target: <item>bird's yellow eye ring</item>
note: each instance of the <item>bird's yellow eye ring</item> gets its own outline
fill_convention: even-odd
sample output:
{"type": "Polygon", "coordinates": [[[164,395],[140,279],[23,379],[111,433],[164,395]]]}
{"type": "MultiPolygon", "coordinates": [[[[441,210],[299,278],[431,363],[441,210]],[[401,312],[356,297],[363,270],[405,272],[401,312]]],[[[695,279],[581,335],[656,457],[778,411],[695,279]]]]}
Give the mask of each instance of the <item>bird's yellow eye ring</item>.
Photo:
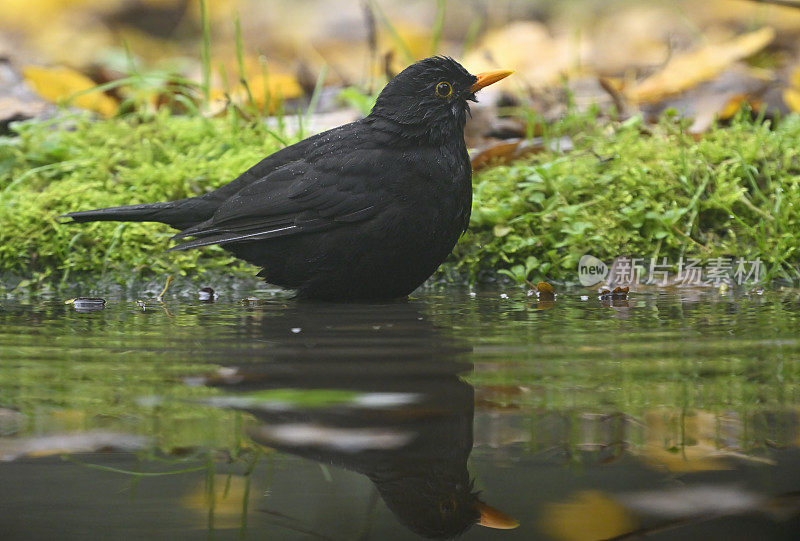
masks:
{"type": "Polygon", "coordinates": [[[436,85],[436,89],[435,91],[437,96],[444,98],[448,97],[453,94],[453,90],[451,84],[443,81],[444,82],[440,82],[436,85]]]}

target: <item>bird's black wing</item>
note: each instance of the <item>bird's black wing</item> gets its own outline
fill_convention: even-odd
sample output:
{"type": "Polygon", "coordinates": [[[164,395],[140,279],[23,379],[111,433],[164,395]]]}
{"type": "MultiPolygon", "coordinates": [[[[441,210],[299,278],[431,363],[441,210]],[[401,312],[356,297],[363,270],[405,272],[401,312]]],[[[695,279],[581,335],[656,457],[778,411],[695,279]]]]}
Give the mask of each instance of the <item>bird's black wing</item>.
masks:
{"type": "Polygon", "coordinates": [[[384,209],[391,196],[382,187],[380,165],[363,161],[374,162],[374,157],[363,151],[351,149],[344,160],[318,160],[314,162],[302,159],[287,163],[258,180],[250,183],[223,201],[210,219],[184,230],[173,238],[179,239],[191,236],[196,238],[171,249],[180,250],[210,245],[252,241],[329,229],[340,225],[369,219],[384,209]]]}

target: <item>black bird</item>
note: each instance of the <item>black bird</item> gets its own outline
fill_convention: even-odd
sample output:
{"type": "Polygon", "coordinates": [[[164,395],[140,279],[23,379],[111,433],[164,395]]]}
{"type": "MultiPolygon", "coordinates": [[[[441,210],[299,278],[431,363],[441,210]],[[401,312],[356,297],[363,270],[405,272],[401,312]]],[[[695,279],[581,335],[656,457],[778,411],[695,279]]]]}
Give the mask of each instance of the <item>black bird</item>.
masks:
{"type": "Polygon", "coordinates": [[[469,100],[476,101],[474,92],[509,75],[510,71],[492,71],[473,76],[454,59],[435,56],[410,65],[385,86],[368,117],[313,136],[270,155],[225,186],[201,196],[169,202],[118,207],[65,214],[76,222],[101,221],[152,221],[165,223],[180,230],[174,239],[194,238],[170,249],[179,250],[219,244],[238,257],[263,268],[259,275],[269,283],[296,290],[299,297],[339,301],[403,298],[424,282],[448,255],[468,225],[471,207],[471,168],[463,135],[469,100]]]}

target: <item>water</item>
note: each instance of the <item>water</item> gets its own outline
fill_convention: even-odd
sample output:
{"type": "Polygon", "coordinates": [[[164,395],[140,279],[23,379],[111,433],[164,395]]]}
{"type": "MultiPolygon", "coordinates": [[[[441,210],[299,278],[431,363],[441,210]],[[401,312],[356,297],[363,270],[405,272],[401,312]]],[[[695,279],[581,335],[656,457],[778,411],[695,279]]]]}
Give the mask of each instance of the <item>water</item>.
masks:
{"type": "Polygon", "coordinates": [[[4,301],[0,305],[0,539],[416,539],[420,535],[448,537],[466,529],[462,539],[795,539],[800,529],[800,294],[796,291],[720,295],[700,292],[639,293],[611,302],[567,292],[546,303],[519,291],[484,291],[474,295],[457,289],[423,292],[409,302],[375,305],[314,304],[258,293],[258,302],[223,292],[215,303],[175,297],[162,303],[109,298],[103,309],[80,311],[60,300],[4,301]],[[478,525],[481,503],[495,525],[520,526],[503,530],[478,525]]]}

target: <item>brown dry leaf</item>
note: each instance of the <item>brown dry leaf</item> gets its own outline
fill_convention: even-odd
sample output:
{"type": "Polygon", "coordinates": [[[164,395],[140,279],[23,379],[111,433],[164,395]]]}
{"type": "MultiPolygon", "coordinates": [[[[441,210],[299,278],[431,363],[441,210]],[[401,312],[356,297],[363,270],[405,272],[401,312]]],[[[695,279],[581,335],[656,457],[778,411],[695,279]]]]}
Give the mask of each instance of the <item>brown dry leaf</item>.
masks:
{"type": "Polygon", "coordinates": [[[94,88],[96,84],[86,76],[70,68],[61,66],[53,67],[28,66],[23,69],[23,75],[27,83],[43,98],[55,103],[63,103],[69,100],[69,105],[97,112],[108,118],[117,112],[117,103],[114,99],[99,91],[87,93],[68,100],[77,93],[94,88]]]}
{"type": "Polygon", "coordinates": [[[542,281],[536,284],[536,288],[540,294],[545,294],[554,295],[555,293],[553,286],[546,282],[542,281]]]}
{"type": "Polygon", "coordinates": [[[760,51],[775,38],[775,30],[770,27],[765,27],[756,31],[745,34],[723,43],[707,45],[696,51],[678,55],[672,58],[661,71],[645,79],[625,92],[628,99],[635,103],[652,103],[691,88],[702,82],[713,78],[734,62],[760,51]]]}
{"type": "MultiPolygon", "coordinates": [[[[509,141],[503,141],[492,144],[480,150],[471,157],[472,170],[478,170],[495,163],[504,163],[520,157],[520,147],[527,140],[521,139],[517,139],[509,141]]],[[[529,149],[534,152],[537,149],[529,149]]],[[[541,149],[544,148],[540,145],[541,149]]]]}
{"type": "Polygon", "coordinates": [[[537,298],[538,296],[537,308],[540,310],[545,310],[553,308],[555,304],[556,293],[552,285],[543,281],[536,284],[536,289],[538,293],[537,298]]]}
{"type": "Polygon", "coordinates": [[[566,136],[548,143],[541,136],[533,139],[520,138],[495,142],[474,152],[471,157],[472,170],[479,170],[488,166],[504,163],[519,159],[531,154],[542,152],[546,150],[566,152],[572,150],[573,146],[572,140],[566,136]]]}

